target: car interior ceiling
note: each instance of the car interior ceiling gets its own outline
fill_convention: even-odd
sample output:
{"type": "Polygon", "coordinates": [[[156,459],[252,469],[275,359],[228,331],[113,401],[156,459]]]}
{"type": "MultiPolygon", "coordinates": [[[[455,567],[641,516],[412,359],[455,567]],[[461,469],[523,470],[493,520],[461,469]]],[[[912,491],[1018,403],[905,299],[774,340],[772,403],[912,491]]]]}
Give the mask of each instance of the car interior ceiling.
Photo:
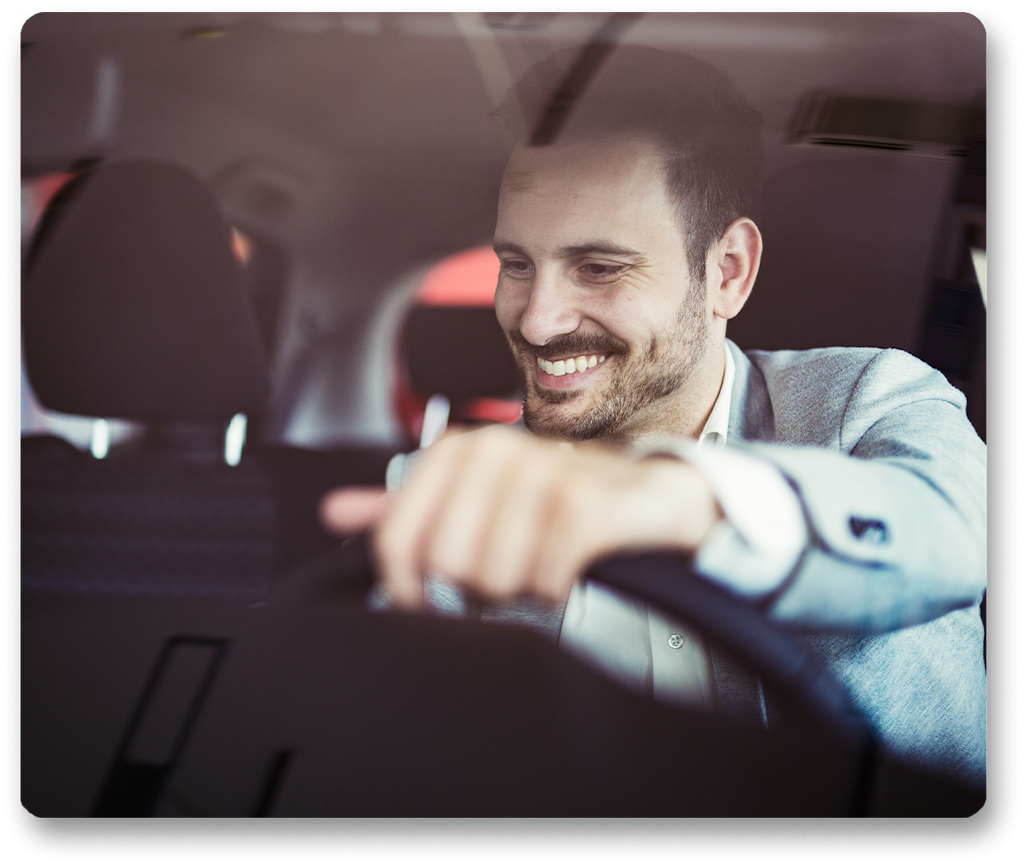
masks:
{"type": "MultiPolygon", "coordinates": [[[[516,393],[517,379],[490,308],[416,304],[416,291],[429,267],[455,253],[488,244],[506,149],[489,114],[505,85],[556,47],[579,51],[552,106],[586,98],[586,86],[613,54],[644,43],[690,51],[728,71],[765,116],[768,169],[762,225],[767,251],[752,299],[729,333],[742,347],[772,349],[864,344],[904,348],[936,366],[967,394],[969,417],[985,437],[985,309],[971,252],[984,251],[984,35],[969,16],[903,16],[898,41],[870,15],[824,16],[503,13],[485,14],[43,14],[29,18],[22,31],[22,176],[25,189],[66,174],[34,230],[23,230],[23,406],[22,471],[22,588],[29,594],[265,598],[340,544],[318,524],[318,501],[338,485],[382,485],[389,458],[416,445],[396,408],[396,381],[406,381],[420,400],[441,393],[457,406],[516,393]],[[953,134],[892,123],[867,129],[846,97],[873,99],[891,109],[955,106],[953,134]],[[129,430],[101,454],[58,433],[78,420],[92,444],[109,419],[129,430]],[[247,436],[233,462],[223,455],[231,434],[247,436]],[[481,360],[468,374],[452,347],[481,360]],[[242,264],[231,243],[249,243],[242,264]]],[[[547,112],[537,135],[557,135],[557,111],[547,112]]]]}

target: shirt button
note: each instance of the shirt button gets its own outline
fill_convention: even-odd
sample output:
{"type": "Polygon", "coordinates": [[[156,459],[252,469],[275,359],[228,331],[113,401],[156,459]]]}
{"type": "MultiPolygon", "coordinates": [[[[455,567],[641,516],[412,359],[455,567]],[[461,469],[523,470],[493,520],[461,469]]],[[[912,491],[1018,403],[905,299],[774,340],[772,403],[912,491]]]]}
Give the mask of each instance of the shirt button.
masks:
{"type": "Polygon", "coordinates": [[[668,646],[674,649],[678,649],[682,647],[685,641],[684,637],[677,633],[672,633],[668,639],[668,646]]]}

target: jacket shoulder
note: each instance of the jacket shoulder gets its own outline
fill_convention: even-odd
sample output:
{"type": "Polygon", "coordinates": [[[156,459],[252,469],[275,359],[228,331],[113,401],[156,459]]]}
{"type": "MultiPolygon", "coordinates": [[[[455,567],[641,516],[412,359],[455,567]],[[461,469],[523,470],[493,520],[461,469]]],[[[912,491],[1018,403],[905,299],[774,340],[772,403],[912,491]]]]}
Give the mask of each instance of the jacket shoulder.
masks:
{"type": "Polygon", "coordinates": [[[927,365],[903,350],[863,347],[827,347],[804,350],[752,350],[743,352],[753,365],[760,370],[766,379],[781,380],[797,377],[817,377],[823,375],[838,375],[842,379],[856,379],[863,370],[873,362],[881,362],[907,368],[915,366],[931,369],[927,365]]]}
{"type": "Polygon", "coordinates": [[[848,440],[852,424],[856,427],[902,405],[936,399],[950,403],[962,411],[967,403],[963,394],[950,385],[943,375],[914,356],[899,349],[855,348],[824,348],[794,351],[749,351],[743,353],[763,383],[775,426],[776,440],[830,447],[840,446],[839,435],[848,440]]]}

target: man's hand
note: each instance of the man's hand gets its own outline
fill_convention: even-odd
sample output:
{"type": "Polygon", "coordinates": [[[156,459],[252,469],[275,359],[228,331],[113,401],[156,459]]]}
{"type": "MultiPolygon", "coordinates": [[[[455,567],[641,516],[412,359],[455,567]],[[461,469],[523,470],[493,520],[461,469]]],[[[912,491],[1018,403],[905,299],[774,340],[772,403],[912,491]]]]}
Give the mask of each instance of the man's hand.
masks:
{"type": "Polygon", "coordinates": [[[553,601],[563,600],[573,583],[595,559],[615,551],[654,549],[693,550],[701,544],[722,514],[708,484],[696,470],[684,462],[668,458],[637,461],[596,445],[576,445],[573,450],[514,429],[496,426],[446,437],[421,454],[411,478],[398,496],[386,496],[382,490],[342,489],[328,494],[322,503],[321,516],[327,528],[345,534],[373,528],[375,553],[383,581],[395,603],[409,609],[423,605],[423,574],[435,572],[492,600],[530,594],[553,601]]]}

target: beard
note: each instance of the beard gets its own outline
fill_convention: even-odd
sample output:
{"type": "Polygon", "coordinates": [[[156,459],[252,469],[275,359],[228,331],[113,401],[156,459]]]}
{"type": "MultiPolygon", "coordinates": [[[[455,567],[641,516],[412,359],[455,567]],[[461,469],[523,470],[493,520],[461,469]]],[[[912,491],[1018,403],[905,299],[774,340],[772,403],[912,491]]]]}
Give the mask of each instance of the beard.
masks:
{"type": "Polygon", "coordinates": [[[706,353],[709,340],[709,331],[704,308],[705,286],[703,282],[690,286],[676,323],[653,335],[646,346],[631,348],[626,342],[607,334],[566,334],[540,346],[531,345],[517,329],[508,333],[508,340],[524,377],[523,419],[526,428],[537,435],[571,441],[621,437],[657,409],[658,403],[678,392],[690,379],[706,353]],[[535,375],[537,357],[551,359],[592,354],[614,356],[616,363],[612,377],[590,406],[577,413],[559,408],[582,396],[584,390],[544,390],[538,387],[535,375]]]}

